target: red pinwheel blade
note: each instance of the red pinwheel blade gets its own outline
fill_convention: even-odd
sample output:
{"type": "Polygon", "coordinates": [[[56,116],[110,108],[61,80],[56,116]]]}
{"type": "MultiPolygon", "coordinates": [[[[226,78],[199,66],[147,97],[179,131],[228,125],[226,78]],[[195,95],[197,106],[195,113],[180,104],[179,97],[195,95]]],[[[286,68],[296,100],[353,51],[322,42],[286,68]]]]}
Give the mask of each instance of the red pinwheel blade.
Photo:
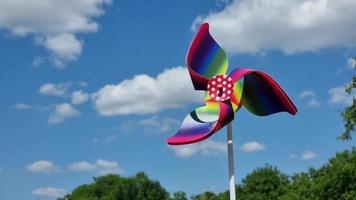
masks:
{"type": "Polygon", "coordinates": [[[218,74],[225,74],[227,70],[228,66],[228,60],[226,55],[224,51],[215,41],[212,37],[209,32],[209,24],[205,23],[201,25],[192,42],[189,49],[186,60],[190,75],[195,89],[198,90],[206,90],[207,88],[208,79],[209,79],[218,74]]]}
{"type": "Polygon", "coordinates": [[[278,83],[271,78],[268,74],[250,69],[236,69],[230,73],[230,77],[236,82],[241,78],[243,78],[243,83],[241,100],[241,104],[245,106],[249,111],[257,115],[264,116],[272,114],[279,112],[287,112],[293,115],[295,115],[297,111],[296,107],[293,103],[288,96],[278,84],[278,83]]]}
{"type": "Polygon", "coordinates": [[[234,116],[233,109],[229,101],[223,102],[217,102],[209,101],[206,106],[198,108],[187,115],[181,126],[179,131],[173,136],[167,139],[167,143],[171,145],[180,145],[193,143],[198,142],[207,138],[219,130],[224,126],[233,120],[234,116]]]}

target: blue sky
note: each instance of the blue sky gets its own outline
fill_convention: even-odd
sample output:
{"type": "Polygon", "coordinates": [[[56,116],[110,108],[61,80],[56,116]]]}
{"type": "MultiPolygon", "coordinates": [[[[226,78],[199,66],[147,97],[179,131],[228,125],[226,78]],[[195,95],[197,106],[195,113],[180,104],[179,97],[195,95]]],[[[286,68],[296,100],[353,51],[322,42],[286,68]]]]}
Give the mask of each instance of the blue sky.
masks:
{"type": "Polygon", "coordinates": [[[224,129],[205,142],[174,149],[165,144],[165,139],[175,133],[186,114],[203,103],[200,94],[192,90],[185,64],[185,55],[197,24],[206,21],[210,23],[213,36],[229,54],[229,72],[236,67],[247,67],[265,71],[277,80],[290,96],[299,110],[296,116],[281,113],[266,117],[256,117],[243,108],[237,113],[233,124],[235,151],[235,163],[238,183],[251,170],[268,163],[289,174],[320,166],[337,152],[355,146],[355,141],[343,142],[335,138],[344,130],[339,113],[350,101],[352,97],[345,94],[341,88],[352,78],[354,61],[349,58],[356,54],[355,1],[316,0],[283,2],[253,1],[197,1],[116,1],[104,0],[67,2],[63,1],[47,0],[42,2],[20,2],[4,1],[0,3],[0,82],[1,97],[0,102],[0,199],[52,199],[70,191],[80,184],[92,182],[92,177],[108,173],[117,173],[127,177],[143,170],[151,177],[158,180],[171,192],[182,190],[192,194],[208,190],[219,192],[227,189],[227,161],[225,145],[226,136],[224,129]]]}

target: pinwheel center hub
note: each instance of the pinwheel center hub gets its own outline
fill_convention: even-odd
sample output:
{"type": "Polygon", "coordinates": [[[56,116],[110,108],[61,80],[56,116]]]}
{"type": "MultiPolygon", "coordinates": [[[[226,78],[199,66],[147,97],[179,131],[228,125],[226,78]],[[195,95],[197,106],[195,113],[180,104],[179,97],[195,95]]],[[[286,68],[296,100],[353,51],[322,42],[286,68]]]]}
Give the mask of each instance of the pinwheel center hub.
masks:
{"type": "Polygon", "coordinates": [[[226,75],[216,75],[209,80],[207,87],[209,96],[213,99],[217,101],[224,101],[230,99],[233,93],[234,84],[232,78],[226,75]]]}

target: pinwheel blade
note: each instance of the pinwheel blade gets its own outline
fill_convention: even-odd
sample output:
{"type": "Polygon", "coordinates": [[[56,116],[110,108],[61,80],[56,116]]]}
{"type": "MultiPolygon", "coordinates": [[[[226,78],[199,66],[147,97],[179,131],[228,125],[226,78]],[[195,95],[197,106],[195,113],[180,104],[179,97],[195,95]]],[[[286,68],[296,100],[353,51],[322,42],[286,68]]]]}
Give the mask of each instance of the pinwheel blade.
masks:
{"type": "Polygon", "coordinates": [[[187,115],[182,124],[178,132],[173,136],[167,139],[167,143],[171,145],[180,145],[193,143],[198,142],[207,138],[219,130],[224,126],[233,120],[234,116],[233,109],[229,101],[223,102],[217,102],[209,101],[206,106],[198,108],[187,115]]]}
{"type": "Polygon", "coordinates": [[[293,115],[295,115],[297,111],[296,107],[290,99],[277,82],[272,79],[268,74],[250,69],[237,69],[230,73],[230,77],[235,81],[239,81],[243,77],[243,86],[241,94],[241,105],[245,106],[249,111],[257,115],[264,116],[272,114],[279,112],[287,112],[293,115]]]}
{"type": "Polygon", "coordinates": [[[224,51],[217,43],[212,37],[209,32],[209,24],[205,23],[201,25],[192,42],[189,49],[186,60],[188,69],[191,76],[194,87],[197,90],[205,90],[209,79],[218,74],[225,74],[227,70],[228,66],[228,60],[226,55],[224,51]]]}

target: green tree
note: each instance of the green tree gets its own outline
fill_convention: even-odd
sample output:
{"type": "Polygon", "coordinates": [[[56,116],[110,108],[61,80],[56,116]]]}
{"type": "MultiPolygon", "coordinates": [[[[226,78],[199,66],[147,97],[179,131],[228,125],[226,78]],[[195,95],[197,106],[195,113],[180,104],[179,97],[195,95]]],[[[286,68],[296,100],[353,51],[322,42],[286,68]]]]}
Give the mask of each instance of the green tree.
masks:
{"type": "Polygon", "coordinates": [[[350,151],[348,150],[336,154],[336,156],[330,159],[328,163],[320,168],[320,169],[315,171],[315,173],[312,177],[315,186],[311,188],[316,196],[321,200],[325,199],[346,200],[346,199],[350,200],[351,199],[355,200],[356,196],[352,196],[356,193],[356,148],[354,148],[350,151]]]}
{"type": "MultiPolygon", "coordinates": [[[[346,107],[344,111],[341,114],[342,118],[343,118],[345,130],[344,132],[339,138],[343,140],[351,140],[352,138],[351,134],[354,133],[355,129],[356,119],[356,99],[354,96],[352,102],[352,103],[350,106],[346,107]]],[[[353,91],[356,87],[356,76],[354,75],[351,82],[345,89],[346,92],[350,94],[353,94],[353,91]]],[[[356,63],[356,57],[353,57],[354,63],[356,63]]],[[[356,68],[356,66],[352,66],[354,67],[355,70],[356,68]]]]}
{"type": "MultiPolygon", "coordinates": [[[[264,166],[255,170],[251,173],[247,175],[245,179],[243,179],[242,184],[236,186],[237,199],[241,200],[276,200],[283,196],[283,195],[287,194],[289,188],[290,182],[287,175],[281,173],[278,169],[268,165],[264,166]]],[[[211,192],[206,192],[198,195],[192,196],[192,200],[229,200],[229,191],[225,191],[225,192],[217,194],[217,195],[211,192]]]]}
{"type": "Polygon", "coordinates": [[[171,200],[188,200],[188,199],[185,192],[181,191],[179,191],[174,193],[173,194],[173,198],[172,196],[171,200]]]}
{"type": "Polygon", "coordinates": [[[292,182],[287,194],[283,195],[281,199],[286,200],[356,200],[356,149],[354,148],[350,151],[345,151],[338,153],[334,157],[329,160],[329,162],[318,169],[311,168],[308,173],[301,173],[297,174],[292,177],[292,182]]]}
{"type": "Polygon", "coordinates": [[[94,183],[80,186],[74,190],[71,194],[66,195],[63,199],[70,200],[165,200],[169,199],[169,193],[161,186],[159,182],[151,180],[141,171],[134,176],[126,178],[115,175],[108,175],[96,178],[94,178],[94,183]]]}
{"type": "Polygon", "coordinates": [[[203,194],[194,195],[190,198],[193,200],[219,200],[216,194],[210,191],[205,191],[207,192],[201,193],[203,194]]]}
{"type": "MultiPolygon", "coordinates": [[[[298,173],[290,177],[280,172],[277,168],[267,165],[261,168],[254,170],[243,179],[242,183],[236,186],[238,200],[356,200],[356,148],[338,153],[325,164],[318,169],[310,168],[308,172],[298,173]]],[[[156,181],[150,180],[142,171],[133,176],[127,178],[116,175],[109,175],[95,178],[93,183],[79,186],[73,192],[62,199],[65,200],[187,200],[186,194],[181,191],[174,193],[172,197],[169,197],[169,193],[156,181]]],[[[229,190],[218,194],[208,191],[191,197],[192,200],[229,200],[229,190]]]]}
{"type": "Polygon", "coordinates": [[[315,200],[314,194],[312,191],[313,183],[311,178],[310,173],[299,173],[291,177],[291,184],[289,188],[287,193],[281,196],[280,200],[315,200]]]}
{"type": "Polygon", "coordinates": [[[237,190],[237,195],[240,200],[277,200],[281,196],[287,193],[289,186],[290,182],[289,181],[288,176],[280,172],[277,168],[267,165],[265,167],[259,168],[255,170],[250,174],[249,173],[242,182],[241,186],[237,190]]]}

